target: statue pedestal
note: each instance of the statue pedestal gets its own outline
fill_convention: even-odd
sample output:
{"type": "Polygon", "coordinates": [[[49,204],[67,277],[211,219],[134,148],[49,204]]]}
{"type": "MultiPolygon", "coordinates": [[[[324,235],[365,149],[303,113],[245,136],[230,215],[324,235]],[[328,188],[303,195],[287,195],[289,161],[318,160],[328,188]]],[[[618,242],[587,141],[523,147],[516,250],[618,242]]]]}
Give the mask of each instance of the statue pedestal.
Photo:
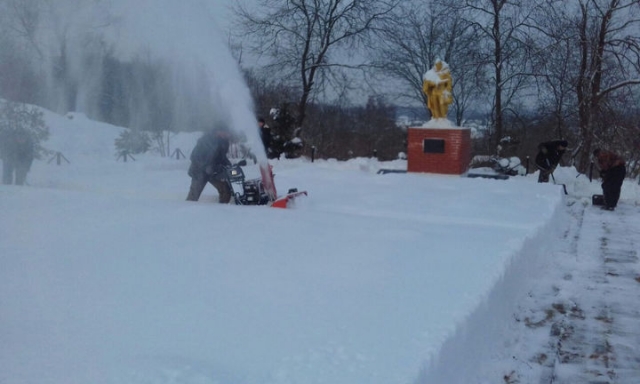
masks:
{"type": "Polygon", "coordinates": [[[471,139],[470,130],[466,128],[453,126],[451,122],[446,119],[433,119],[421,127],[408,127],[408,172],[416,172],[461,175],[467,171],[471,160],[471,139]]]}

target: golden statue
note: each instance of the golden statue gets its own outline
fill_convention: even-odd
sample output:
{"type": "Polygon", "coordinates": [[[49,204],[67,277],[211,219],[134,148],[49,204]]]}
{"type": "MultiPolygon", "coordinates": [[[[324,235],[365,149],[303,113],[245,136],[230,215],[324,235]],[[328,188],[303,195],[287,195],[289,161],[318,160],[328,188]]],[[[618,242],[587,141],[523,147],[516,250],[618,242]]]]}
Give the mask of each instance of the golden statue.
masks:
{"type": "Polygon", "coordinates": [[[448,106],[453,102],[452,93],[452,80],[448,65],[444,62],[440,60],[436,60],[434,67],[425,73],[423,77],[423,91],[427,97],[427,105],[431,113],[433,119],[447,118],[448,106]]]}

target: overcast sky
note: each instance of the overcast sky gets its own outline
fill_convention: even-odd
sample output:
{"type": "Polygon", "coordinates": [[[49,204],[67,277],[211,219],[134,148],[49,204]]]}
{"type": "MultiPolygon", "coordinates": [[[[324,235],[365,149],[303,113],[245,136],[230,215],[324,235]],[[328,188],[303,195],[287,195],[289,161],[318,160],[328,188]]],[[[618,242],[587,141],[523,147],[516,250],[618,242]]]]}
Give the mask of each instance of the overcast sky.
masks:
{"type": "MultiPolygon", "coordinates": [[[[211,4],[213,12],[215,15],[219,28],[223,33],[227,34],[231,25],[231,21],[233,16],[230,8],[235,4],[240,3],[248,5],[257,3],[257,0],[202,0],[211,4]]],[[[365,103],[371,91],[368,87],[365,86],[352,90],[350,94],[354,102],[359,103],[365,103]]],[[[244,65],[248,65],[251,66],[251,59],[246,53],[243,57],[244,65]]],[[[360,76],[357,72],[353,72],[351,76],[360,76]]],[[[360,58],[355,61],[364,60],[364,58],[360,58]]]]}
{"type": "Polygon", "coordinates": [[[231,13],[229,9],[238,0],[207,0],[212,6],[217,19],[219,27],[225,30],[228,28],[230,19],[231,17],[231,13]]]}

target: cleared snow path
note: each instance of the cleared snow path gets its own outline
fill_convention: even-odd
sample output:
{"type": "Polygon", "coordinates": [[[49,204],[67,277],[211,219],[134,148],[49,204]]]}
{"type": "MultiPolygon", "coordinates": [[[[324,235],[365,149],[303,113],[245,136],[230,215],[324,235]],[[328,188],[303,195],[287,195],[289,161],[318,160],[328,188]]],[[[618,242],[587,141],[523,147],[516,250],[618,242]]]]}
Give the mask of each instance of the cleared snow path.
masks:
{"type": "Polygon", "coordinates": [[[640,308],[637,301],[640,296],[640,265],[638,261],[640,246],[640,207],[622,203],[615,212],[603,211],[583,200],[568,200],[567,230],[559,234],[551,253],[557,282],[551,286],[541,285],[533,289],[521,305],[522,311],[514,316],[521,328],[521,336],[513,347],[513,369],[507,369],[501,379],[506,383],[578,383],[601,384],[607,383],[636,384],[640,378],[640,308]]]}

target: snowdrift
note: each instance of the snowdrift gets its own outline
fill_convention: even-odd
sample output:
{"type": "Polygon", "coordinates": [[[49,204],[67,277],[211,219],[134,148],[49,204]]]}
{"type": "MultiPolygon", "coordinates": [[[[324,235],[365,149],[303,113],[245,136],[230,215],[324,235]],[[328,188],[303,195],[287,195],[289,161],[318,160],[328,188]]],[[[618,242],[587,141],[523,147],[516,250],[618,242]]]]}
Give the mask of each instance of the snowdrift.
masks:
{"type": "MultiPolygon", "coordinates": [[[[214,190],[208,187],[199,203],[186,203],[188,160],[163,159],[151,152],[127,163],[117,162],[112,142],[122,129],[90,121],[82,116],[68,117],[46,114],[52,133],[47,148],[63,152],[72,164],[35,162],[27,189],[0,185],[0,300],[3,310],[0,320],[0,382],[86,383],[310,383],[314,382],[384,384],[428,380],[432,382],[470,382],[483,369],[477,358],[490,353],[500,359],[497,334],[506,330],[517,298],[526,293],[527,284],[545,271],[544,238],[562,218],[558,211],[564,200],[559,186],[537,184],[535,176],[504,181],[418,174],[375,174],[379,168],[406,168],[404,161],[381,164],[373,159],[356,159],[348,162],[295,160],[273,161],[276,184],[310,190],[310,197],[293,210],[218,205],[214,190]]],[[[199,134],[179,134],[172,142],[188,155],[199,134]]]]}

